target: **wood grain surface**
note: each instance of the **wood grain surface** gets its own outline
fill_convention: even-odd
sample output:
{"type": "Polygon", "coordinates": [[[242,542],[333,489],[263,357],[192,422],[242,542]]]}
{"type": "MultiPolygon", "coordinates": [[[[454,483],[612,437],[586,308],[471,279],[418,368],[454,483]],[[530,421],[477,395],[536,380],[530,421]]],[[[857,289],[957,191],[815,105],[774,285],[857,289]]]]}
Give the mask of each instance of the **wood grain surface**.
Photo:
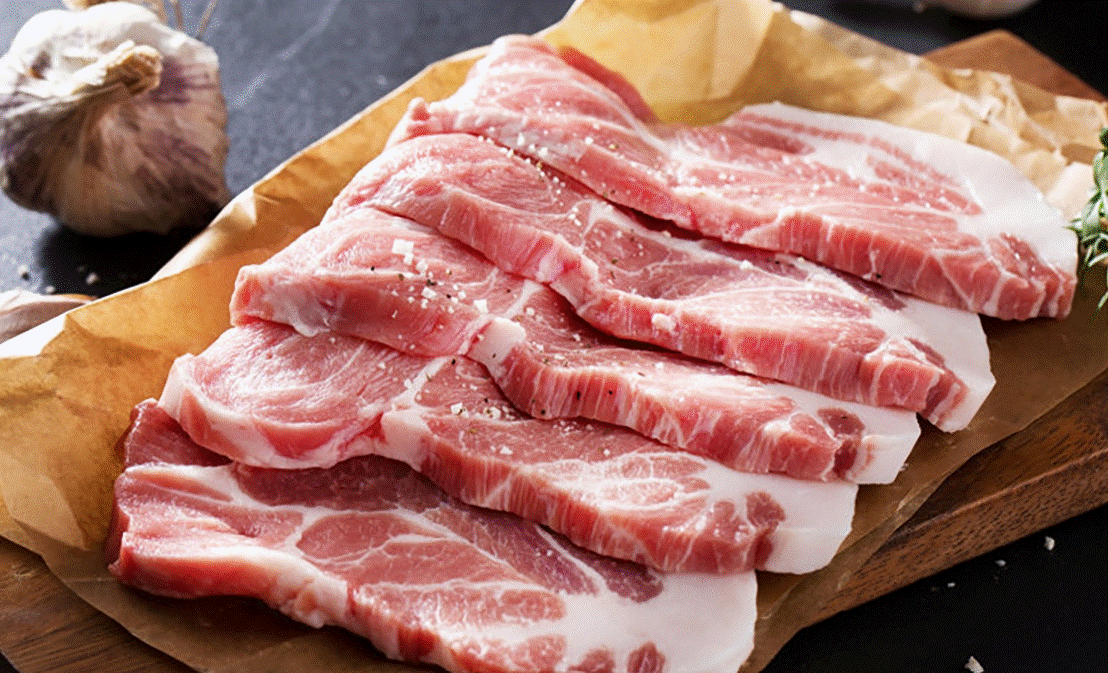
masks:
{"type": "MultiPolygon", "coordinates": [[[[1108,371],[1030,427],[980,453],[940,487],[915,515],[899,529],[819,615],[820,620],[1108,502],[1108,417],[1097,411],[1108,408],[1108,371]]],[[[0,538],[0,650],[23,673],[89,673],[93,671],[180,673],[191,669],[135,639],[113,621],[81,601],[48,571],[37,555],[0,538]]],[[[970,67],[1000,71],[1054,92],[1105,100],[1100,94],[1009,33],[994,31],[927,55],[939,64],[954,67],[970,67]]]]}

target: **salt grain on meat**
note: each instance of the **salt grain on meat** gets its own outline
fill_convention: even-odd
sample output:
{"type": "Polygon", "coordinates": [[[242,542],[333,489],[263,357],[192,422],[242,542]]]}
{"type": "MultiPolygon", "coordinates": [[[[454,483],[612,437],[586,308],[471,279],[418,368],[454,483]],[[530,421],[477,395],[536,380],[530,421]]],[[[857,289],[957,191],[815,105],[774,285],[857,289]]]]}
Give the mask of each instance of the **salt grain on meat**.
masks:
{"type": "Polygon", "coordinates": [[[648,343],[839,399],[916,411],[945,431],[964,429],[994,385],[985,337],[978,315],[896,293],[798,257],[692,237],[657,222],[645,221],[608,203],[583,186],[485,140],[462,134],[417,137],[393,146],[364,167],[331,206],[331,219],[370,206],[415,220],[474,248],[499,267],[545,284],[566,298],[583,320],[616,337],[648,343]],[[670,317],[665,329],[659,328],[658,314],[670,317]]]}
{"type": "Polygon", "coordinates": [[[308,335],[333,330],[383,343],[397,350],[426,356],[465,355],[484,364],[503,393],[519,408],[537,418],[587,417],[636,430],[663,442],[750,472],[778,472],[800,478],[884,483],[894,479],[920,433],[913,413],[840,401],[797,388],[734,372],[724,367],[611,338],[581,321],[561,297],[544,286],[502,271],[471,249],[428,228],[367,206],[326,221],[263,263],[242,268],[231,303],[233,321],[242,325],[257,318],[285,323],[308,335]],[[418,251],[421,274],[399,282],[397,272],[410,270],[409,245],[418,251]],[[398,299],[417,291],[430,296],[429,282],[437,289],[425,307],[407,304],[398,299]]]}
{"type": "Polygon", "coordinates": [[[462,132],[484,136],[575,177],[609,200],[713,237],[776,251],[790,252],[931,301],[1002,318],[1064,317],[1069,311],[1076,282],[1076,241],[1065,233],[1066,220],[1014,166],[997,155],[965,143],[871,119],[815,112],[781,104],[751,105],[718,124],[695,127],[659,123],[630,84],[577,51],[556,49],[536,37],[508,36],[497,40],[455,95],[438,102],[415,101],[392,135],[392,143],[420,135],[462,132]]]}
{"type": "Polygon", "coordinates": [[[425,358],[403,354],[377,343],[326,333],[306,338],[285,325],[258,321],[227,331],[202,354],[181,356],[174,364],[159,403],[200,445],[243,463],[272,468],[330,467],[354,456],[375,454],[403,461],[424,474],[450,494],[472,505],[511,512],[554,529],[589,550],[672,572],[742,572],[755,567],[780,572],[807,572],[826,565],[850,530],[857,485],[841,482],[826,482],[740,472],[614,426],[570,419],[540,420],[523,416],[503,397],[480,365],[461,357],[425,358]],[[390,365],[383,370],[375,366],[383,357],[390,365]]]}

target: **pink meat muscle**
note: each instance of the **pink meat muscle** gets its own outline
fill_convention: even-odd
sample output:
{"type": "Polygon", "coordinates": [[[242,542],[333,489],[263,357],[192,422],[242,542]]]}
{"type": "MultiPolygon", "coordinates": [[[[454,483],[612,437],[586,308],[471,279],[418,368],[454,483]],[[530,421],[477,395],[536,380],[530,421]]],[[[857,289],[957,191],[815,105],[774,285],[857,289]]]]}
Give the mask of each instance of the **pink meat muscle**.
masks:
{"type": "Polygon", "coordinates": [[[842,482],[825,482],[739,472],[615,426],[569,419],[539,420],[523,416],[501,395],[481,366],[463,357],[433,359],[399,354],[387,347],[364,340],[326,333],[307,338],[282,325],[258,321],[228,331],[199,356],[183,356],[174,364],[159,403],[196,440],[243,463],[275,468],[330,467],[345,459],[371,453],[403,461],[424,474],[450,494],[470,504],[510,512],[546,525],[598,553],[639,562],[667,571],[742,572],[755,567],[784,572],[805,572],[827,563],[849,531],[857,486],[842,482]],[[250,386],[237,386],[237,373],[255,362],[260,343],[271,349],[267,371],[257,373],[250,386]],[[331,396],[344,405],[361,430],[352,432],[322,402],[331,396]],[[377,371],[372,385],[349,393],[348,372],[377,371]],[[302,406],[290,401],[293,392],[310,389],[316,394],[302,406]],[[326,359],[314,356],[323,348],[332,355],[326,359]]]}
{"type": "Polygon", "coordinates": [[[236,595],[256,597],[309,626],[338,625],[366,637],[387,657],[437,664],[454,673],[545,672],[593,671],[597,673],[733,673],[751,651],[755,613],[754,573],[729,575],[661,574],[644,567],[591,554],[541,527],[507,514],[470,507],[449,497],[403,464],[373,456],[346,461],[330,469],[280,470],[253,468],[226,461],[192,443],[182,430],[151,401],[138,406],[126,440],[127,466],[115,485],[115,511],[107,548],[111,571],[122,581],[148,592],[177,597],[236,595]]]}
{"type": "Polygon", "coordinates": [[[977,315],[898,294],[796,257],[694,238],[656,222],[646,222],[610,205],[576,182],[473,135],[455,134],[415,138],[392,147],[365,166],[332,205],[331,219],[369,206],[407,217],[473,247],[500,268],[548,285],[567,299],[581,318],[609,334],[655,345],[839,399],[916,411],[945,431],[961,429],[968,423],[993,385],[985,336],[977,315]]]}
{"type": "Polygon", "coordinates": [[[749,106],[716,125],[693,127],[657,123],[628,83],[578,53],[564,56],[537,38],[511,36],[498,40],[455,95],[441,102],[416,101],[393,134],[392,143],[420,135],[461,132],[484,136],[576,178],[614,202],[713,237],[772,250],[793,253],[931,301],[1001,318],[1062,317],[1068,314],[1075,286],[1076,246],[1063,217],[1017,169],[999,156],[968,144],[874,120],[815,112],[778,104],[749,106]]]}
{"type": "Polygon", "coordinates": [[[750,472],[778,472],[799,478],[842,479],[863,483],[892,481],[920,433],[913,413],[844,402],[656,349],[612,339],[580,320],[562,298],[544,286],[503,272],[468,247],[412,222],[369,207],[353,210],[314,229],[262,264],[242,269],[232,301],[232,320],[241,324],[257,319],[281,322],[309,335],[331,330],[380,342],[400,351],[428,356],[466,355],[484,364],[503,393],[520,409],[537,418],[571,418],[580,416],[631,428],[665,443],[750,472]]]}

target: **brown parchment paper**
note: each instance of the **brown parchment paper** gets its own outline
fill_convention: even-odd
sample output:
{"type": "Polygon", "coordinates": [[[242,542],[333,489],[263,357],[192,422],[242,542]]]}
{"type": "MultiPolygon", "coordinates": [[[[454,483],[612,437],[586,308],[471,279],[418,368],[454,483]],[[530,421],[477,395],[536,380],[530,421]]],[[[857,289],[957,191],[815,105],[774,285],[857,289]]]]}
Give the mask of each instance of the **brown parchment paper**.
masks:
{"type": "MultiPolygon", "coordinates": [[[[130,408],[143,398],[158,395],[169,365],[177,355],[201,350],[228,326],[227,304],[238,267],[269,256],[319,221],[334,195],[377,152],[412,97],[441,98],[453,92],[481,50],[440,61],[269,174],[237,198],[151,282],[71,311],[60,325],[21,342],[23,353],[0,358],[0,535],[37,552],[68,587],[144,641],[203,671],[406,671],[416,667],[382,661],[363,640],[335,629],[311,630],[247,599],[172,600],[141,594],[120,585],[105,571],[100,551],[110,515],[112,482],[120,469],[114,446],[128,424],[130,408]]],[[[986,147],[1010,159],[1070,216],[1086,199],[1098,128],[1108,124],[1108,108],[1101,103],[1056,96],[993,73],[945,70],[822,21],[763,0],[580,0],[563,20],[543,33],[552,42],[572,45],[627,76],[663,118],[694,123],[713,122],[747,103],[777,100],[822,110],[870,116],[947,135],[986,147]]],[[[756,649],[744,671],[758,671],[795,632],[812,621],[820,608],[947,476],[978,451],[1024,427],[1108,368],[1104,317],[1093,310],[1101,282],[1079,297],[1068,320],[1013,323],[985,320],[997,386],[967,430],[949,435],[927,428],[900,477],[892,485],[861,488],[853,533],[829,567],[803,577],[761,574],[756,649]]]]}

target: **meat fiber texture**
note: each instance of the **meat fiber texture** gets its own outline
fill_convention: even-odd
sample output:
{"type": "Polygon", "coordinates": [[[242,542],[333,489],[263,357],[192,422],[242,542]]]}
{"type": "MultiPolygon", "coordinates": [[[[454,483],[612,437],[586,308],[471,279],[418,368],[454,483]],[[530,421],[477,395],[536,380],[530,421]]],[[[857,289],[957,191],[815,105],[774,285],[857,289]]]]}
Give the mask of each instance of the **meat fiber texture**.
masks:
{"type": "Polygon", "coordinates": [[[644,673],[733,673],[752,650],[755,615],[755,581],[753,572],[727,575],[666,574],[585,551],[541,527],[508,514],[470,507],[448,496],[403,464],[376,456],[352,460],[328,470],[263,470],[233,463],[198,446],[150,400],[136,408],[126,442],[126,468],[116,481],[114,522],[107,541],[111,573],[126,583],[159,594],[180,597],[229,595],[257,597],[299,621],[318,627],[331,623],[367,637],[386,657],[437,664],[452,672],[578,671],[644,673]]]}
{"type": "Polygon", "coordinates": [[[895,478],[920,433],[913,412],[843,402],[791,386],[737,373],[724,367],[609,337],[581,321],[563,299],[545,286],[505,272],[469,248],[426,227],[368,206],[352,210],[310,231],[264,263],[242,268],[231,303],[232,321],[243,324],[258,318],[288,324],[307,336],[333,331],[380,342],[400,351],[421,356],[466,355],[484,365],[502,391],[516,407],[535,418],[588,418],[631,428],[664,443],[751,473],[776,472],[799,478],[885,484],[895,478]]]}
{"type": "Polygon", "coordinates": [[[776,251],[788,252],[928,300],[1000,318],[1063,317],[1068,313],[1076,283],[1076,241],[1064,235],[1065,219],[1015,167],[995,154],[960,142],[874,120],[813,112],[780,104],[749,106],[719,124],[699,127],[659,124],[635,90],[620,77],[573,50],[560,53],[537,38],[509,36],[496,41],[456,94],[440,102],[415,101],[391,137],[393,142],[421,135],[460,132],[481,135],[572,176],[609,200],[713,237],[776,251]]]}
{"type": "Polygon", "coordinates": [[[500,268],[548,285],[568,300],[580,317],[608,334],[658,346],[839,399],[918,412],[944,431],[959,430],[970,421],[994,384],[985,336],[978,315],[902,295],[798,257],[705,239],[616,208],[579,183],[486,140],[463,134],[422,136],[392,146],[368,164],[333,203],[328,220],[370,206],[417,221],[478,250],[500,268]]]}
{"type": "Polygon", "coordinates": [[[615,426],[574,419],[542,420],[524,416],[502,397],[482,366],[463,357],[429,358],[404,354],[375,342],[325,332],[309,337],[277,323],[257,321],[229,330],[199,356],[183,356],[174,364],[159,403],[198,444],[239,462],[269,468],[331,467],[356,456],[374,454],[404,461],[459,499],[473,505],[511,512],[545,525],[594,552],[641,563],[669,572],[742,573],[755,567],[780,572],[808,572],[828,563],[850,530],[857,485],[844,482],[828,482],[740,472],[615,426]]]}
{"type": "Polygon", "coordinates": [[[258,596],[308,624],[336,623],[368,637],[391,657],[424,659],[457,670],[734,670],[750,651],[754,568],[803,573],[826,565],[850,530],[857,479],[871,466],[886,481],[903,457],[859,459],[862,433],[822,412],[827,398],[844,410],[870,405],[920,414],[945,431],[965,427],[993,385],[979,312],[1006,318],[1066,315],[1073,290],[1073,251],[1056,241],[1060,219],[1008,164],[927,135],[775,105],[749,108],[720,124],[695,129],[659,123],[626,82],[575,52],[558,53],[530,38],[500,39],[453,99],[411,107],[387,152],[366,167],[334,203],[323,225],[252,279],[245,271],[234,303],[237,324],[205,352],[176,362],[157,408],[143,404],[137,415],[171,413],[189,434],[159,415],[170,454],[148,442],[118,482],[113,571],[130,584],[171,595],[240,594],[258,596]],[[788,424],[766,399],[743,450],[696,449],[692,440],[705,425],[654,420],[644,401],[680,397],[671,384],[712,396],[723,379],[794,404],[788,424]],[[581,354],[646,357],[589,385],[563,383],[552,361],[577,357],[576,371],[596,366],[581,354]],[[484,263],[462,265],[485,290],[447,295],[442,266],[467,255],[484,263]],[[819,461],[785,459],[759,442],[790,443],[804,433],[819,461]],[[660,363],[659,391],[632,383],[628,372],[660,363]],[[592,580],[567,590],[545,562],[592,580]],[[177,534],[163,517],[184,512],[197,524],[177,534]],[[387,243],[389,259],[366,275],[362,255],[382,257],[387,243]],[[638,626],[672,621],[696,633],[638,626]],[[330,273],[346,266],[363,274],[345,281],[330,273]],[[396,225],[392,239],[359,237],[396,225]],[[606,407],[602,395],[618,388],[622,396],[606,407]],[[1020,222],[1010,232],[991,217],[1020,222]],[[619,422],[675,445],[602,421],[619,422]],[[924,297],[917,300],[864,279],[924,297]],[[320,273],[296,275],[308,263],[320,273]]]}

